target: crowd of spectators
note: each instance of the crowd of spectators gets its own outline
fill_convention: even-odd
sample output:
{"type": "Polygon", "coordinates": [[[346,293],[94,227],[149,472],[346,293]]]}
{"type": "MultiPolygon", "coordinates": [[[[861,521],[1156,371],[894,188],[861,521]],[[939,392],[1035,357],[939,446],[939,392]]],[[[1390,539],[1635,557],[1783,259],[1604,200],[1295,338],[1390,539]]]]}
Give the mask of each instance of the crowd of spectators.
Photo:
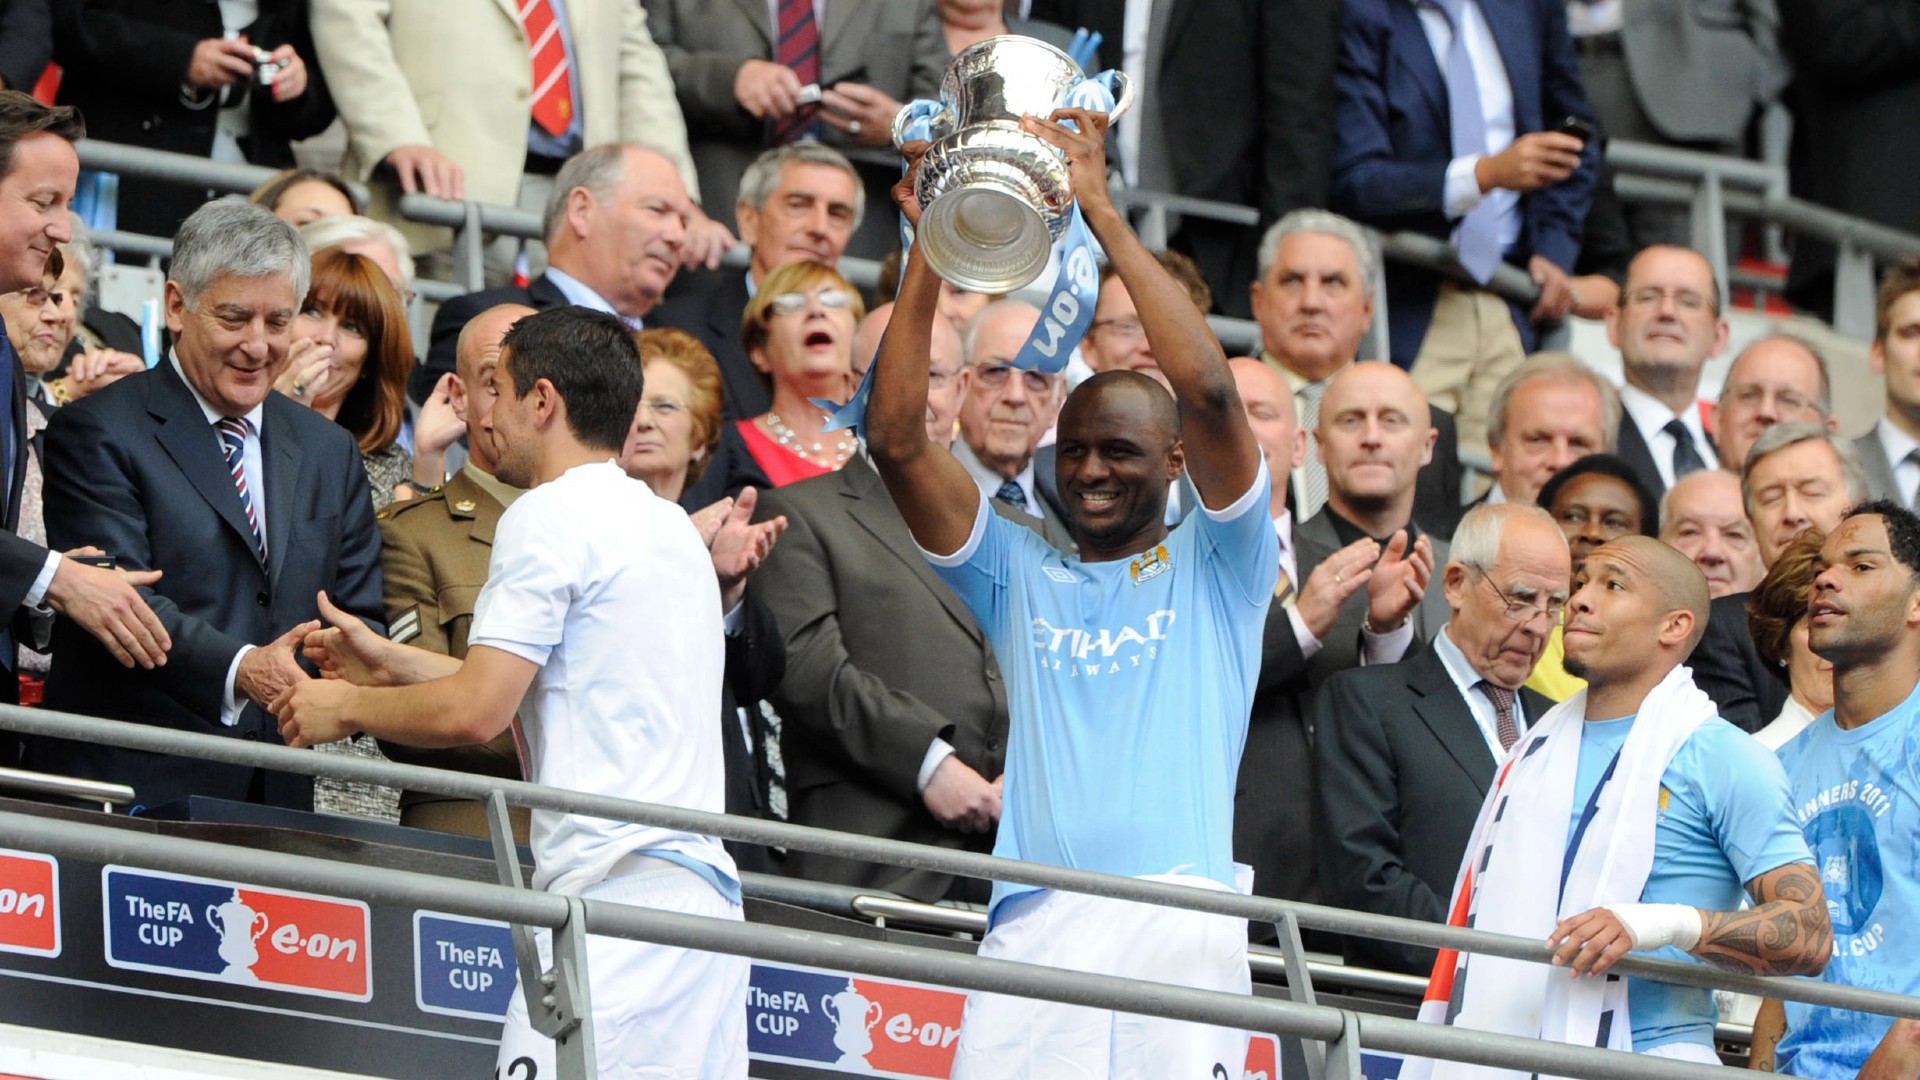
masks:
{"type": "MultiPolygon", "coordinates": [[[[1553,705],[1586,688],[1561,619],[1593,556],[1635,536],[1663,541],[1705,579],[1711,617],[1675,650],[1721,718],[1777,749],[1835,705],[1835,668],[1808,643],[1824,539],[1869,497],[1909,505],[1920,488],[1920,261],[1887,268],[1870,353],[1888,408],[1858,439],[1839,435],[1830,365],[1814,342],[1774,333],[1740,350],[1715,401],[1702,399],[1702,370],[1729,346],[1728,289],[1670,214],[1628,214],[1595,273],[1600,216],[1621,214],[1598,160],[1607,136],[1738,153],[1778,94],[1809,118],[1897,108],[1913,91],[1886,41],[1920,25],[1865,4],[1610,0],[1080,3],[1074,0],[599,1],[384,0],[8,3],[0,28],[0,76],[10,88],[36,72],[9,63],[36,30],[62,72],[53,109],[0,91],[0,312],[14,366],[1,401],[0,596],[19,612],[0,640],[23,699],[88,714],[270,742],[281,737],[266,708],[301,677],[300,643],[321,617],[352,615],[397,642],[462,657],[500,516],[517,500],[487,422],[504,335],[529,314],[574,306],[614,315],[633,335],[646,387],[618,464],[699,527],[728,613],[721,716],[728,811],[959,849],[989,851],[1006,791],[1010,696],[988,634],[921,551],[856,431],[827,429],[873,362],[892,318],[892,286],[866,296],[835,269],[843,256],[898,256],[891,119],[902,101],[933,95],[952,52],[997,33],[1099,32],[1098,62],[1138,81],[1141,106],[1115,124],[1110,151],[1117,183],[1257,208],[1258,229],[1176,214],[1154,260],[1199,312],[1251,316],[1259,347],[1228,366],[1268,475],[1279,558],[1234,804],[1233,847],[1259,894],[1440,922],[1497,763],[1553,705]],[[91,303],[102,258],[67,212],[82,131],[95,138],[287,168],[245,201],[129,178],[119,187],[118,228],[174,238],[159,339],[91,303]],[[489,288],[440,303],[423,340],[413,332],[414,276],[446,276],[449,236],[397,214],[413,191],[539,210],[544,242],[488,248],[489,288]],[[1574,314],[1603,319],[1622,380],[1538,345],[1542,331],[1574,314]],[[1448,271],[1384,262],[1367,228],[1421,232],[1453,245],[1448,271]],[[294,167],[290,146],[339,119],[348,139],[343,175],[294,167]],[[1503,265],[1540,285],[1531,307],[1489,287],[1503,265]],[[1374,324],[1386,324],[1388,352],[1365,351],[1374,324]]],[[[994,513],[1071,552],[1055,434],[1075,376],[1014,364],[1042,313],[1022,300],[943,287],[928,354],[927,437],[950,452],[994,513]]],[[[313,787],[301,777],[46,739],[5,740],[0,763],[134,785],[141,808],[197,794],[392,818],[415,827],[484,834],[481,809],[428,794],[313,787]]],[[[742,868],[894,891],[920,900],[984,901],[983,882],[730,843],[742,868]]],[[[1109,266],[1079,357],[1091,373],[1138,372],[1171,389],[1134,298],[1109,266]]],[[[1795,137],[1795,187],[1899,225],[1912,208],[1832,173],[1877,130],[1830,123],[1795,137]]],[[[395,760],[517,778],[512,737],[481,745],[424,750],[382,741],[395,760]]],[[[1372,966],[1425,975],[1432,951],[1331,935],[1307,942],[1372,966]]],[[[1185,476],[1170,479],[1165,525],[1207,508],[1185,476]]]]}

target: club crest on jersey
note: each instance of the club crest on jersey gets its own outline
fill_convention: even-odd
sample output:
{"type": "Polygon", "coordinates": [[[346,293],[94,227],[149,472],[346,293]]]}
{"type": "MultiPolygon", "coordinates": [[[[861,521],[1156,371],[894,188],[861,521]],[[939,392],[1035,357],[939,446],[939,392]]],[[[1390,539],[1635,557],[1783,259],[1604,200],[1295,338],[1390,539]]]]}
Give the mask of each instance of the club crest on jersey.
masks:
{"type": "Polygon", "coordinates": [[[1129,570],[1131,582],[1134,586],[1138,586],[1171,569],[1170,556],[1165,545],[1156,545],[1152,550],[1142,554],[1131,562],[1129,570]]]}

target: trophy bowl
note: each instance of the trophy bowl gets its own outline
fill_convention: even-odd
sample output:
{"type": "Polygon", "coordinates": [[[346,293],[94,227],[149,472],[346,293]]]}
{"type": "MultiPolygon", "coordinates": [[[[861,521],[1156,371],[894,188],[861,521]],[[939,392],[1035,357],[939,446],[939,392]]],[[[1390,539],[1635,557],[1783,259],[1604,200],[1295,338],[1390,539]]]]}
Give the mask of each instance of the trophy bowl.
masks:
{"type": "MultiPolygon", "coordinates": [[[[1043,117],[1068,104],[1075,89],[1088,81],[1080,66],[1062,51],[1036,39],[1010,35],[985,39],[957,53],[943,76],[937,110],[928,120],[926,133],[933,141],[922,162],[914,191],[924,210],[916,238],[935,273],[958,288],[987,293],[1013,292],[1034,280],[1047,266],[1053,243],[1066,228],[1074,198],[1067,159],[1054,145],[1020,128],[1025,113],[1043,117]]],[[[1133,97],[1124,75],[1114,75],[1118,100],[1110,115],[1120,116],[1133,97]]],[[[894,140],[900,146],[911,138],[911,105],[895,119],[894,140]]]]}

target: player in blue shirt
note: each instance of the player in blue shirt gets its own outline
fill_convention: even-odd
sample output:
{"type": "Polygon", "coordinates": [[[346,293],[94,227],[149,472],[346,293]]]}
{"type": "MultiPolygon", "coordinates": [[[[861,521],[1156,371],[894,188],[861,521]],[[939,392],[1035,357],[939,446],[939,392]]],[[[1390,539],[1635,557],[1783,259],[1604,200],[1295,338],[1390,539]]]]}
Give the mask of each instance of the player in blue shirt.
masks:
{"type": "MultiPolygon", "coordinates": [[[[876,363],[866,427],[873,461],[918,543],[970,608],[993,644],[1007,680],[1011,722],[1005,792],[996,855],[1244,892],[1231,856],[1233,794],[1258,667],[1264,619],[1278,576],[1278,545],[1267,515],[1268,479],[1222,351],[1189,297],[1134,236],[1106,194],[1105,115],[1065,110],[1023,125],[1067,153],[1084,216],[1134,301],[1153,352],[1174,393],[1134,371],[1098,374],[1070,395],[1059,418],[1057,480],[1079,556],[1067,557],[989,512],[964,467],[925,436],[926,351],[940,283],[916,247],[907,261],[891,324],[876,363]],[[1168,488],[1185,470],[1202,504],[1171,531],[1163,522],[1168,488]]],[[[980,954],[1241,993],[1249,992],[1243,920],[1001,884],[980,954]]],[[[969,998],[954,1077],[1209,1076],[1218,1067],[1238,1076],[1245,1060],[1244,1032],[978,993],[969,998]]],[[[895,195],[911,221],[919,209],[905,183],[895,195]]]]}
{"type": "MultiPolygon", "coordinates": [[[[1796,818],[1813,852],[1824,884],[1834,932],[1833,955],[1822,977],[1828,983],[1920,995],[1920,955],[1902,935],[1920,913],[1920,689],[1920,518],[1896,504],[1882,501],[1855,508],[1825,540],[1809,606],[1809,645],[1834,665],[1835,706],[1778,751],[1789,776],[1796,818]]],[[[1768,1001],[1755,1022],[1753,1045],[1756,1065],[1771,1057],[1778,1072],[1808,1077],[1920,1075],[1920,1022],[1838,1009],[1768,1001]]]]}

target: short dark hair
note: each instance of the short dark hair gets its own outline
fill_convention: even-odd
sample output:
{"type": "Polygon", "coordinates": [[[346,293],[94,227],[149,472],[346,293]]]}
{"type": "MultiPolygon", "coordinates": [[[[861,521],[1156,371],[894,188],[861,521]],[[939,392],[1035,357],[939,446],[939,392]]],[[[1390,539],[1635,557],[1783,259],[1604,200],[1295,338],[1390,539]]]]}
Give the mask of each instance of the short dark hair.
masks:
{"type": "Polygon", "coordinates": [[[534,314],[516,322],[503,338],[501,363],[511,375],[517,396],[525,397],[540,378],[550,382],[566,404],[569,430],[588,447],[619,453],[634,422],[644,385],[643,368],[637,347],[628,328],[616,316],[578,306],[563,306],[534,314]]]}
{"type": "MultiPolygon", "coordinates": [[[[1204,276],[1193,259],[1181,252],[1169,249],[1151,252],[1156,261],[1185,290],[1196,306],[1204,315],[1213,311],[1213,294],[1204,276]]],[[[1099,284],[1104,287],[1107,281],[1118,276],[1118,269],[1110,261],[1102,265],[1099,277],[1099,284]]]]}
{"type": "Polygon", "coordinates": [[[1603,453],[1588,455],[1577,460],[1549,479],[1540,491],[1535,504],[1550,512],[1558,493],[1575,478],[1589,474],[1605,475],[1623,482],[1634,494],[1641,510],[1641,535],[1657,539],[1659,535],[1658,500],[1640,480],[1629,465],[1618,456],[1603,453]]]}
{"type": "Polygon", "coordinates": [[[1920,291],[1920,256],[1909,256],[1888,268],[1880,284],[1876,297],[1876,322],[1875,339],[1884,342],[1891,331],[1891,311],[1893,306],[1908,293],[1920,291]]]}
{"type": "Polygon", "coordinates": [[[47,131],[72,143],[85,137],[85,122],[78,109],[71,106],[50,106],[42,103],[25,93],[13,90],[0,90],[0,177],[11,171],[12,152],[19,141],[33,134],[47,131]]]}
{"type": "Polygon", "coordinates": [[[1887,499],[1876,499],[1854,506],[1844,516],[1842,521],[1856,517],[1874,515],[1881,517],[1888,536],[1890,551],[1893,557],[1905,567],[1916,583],[1920,583],[1920,516],[1897,502],[1887,499]]]}

